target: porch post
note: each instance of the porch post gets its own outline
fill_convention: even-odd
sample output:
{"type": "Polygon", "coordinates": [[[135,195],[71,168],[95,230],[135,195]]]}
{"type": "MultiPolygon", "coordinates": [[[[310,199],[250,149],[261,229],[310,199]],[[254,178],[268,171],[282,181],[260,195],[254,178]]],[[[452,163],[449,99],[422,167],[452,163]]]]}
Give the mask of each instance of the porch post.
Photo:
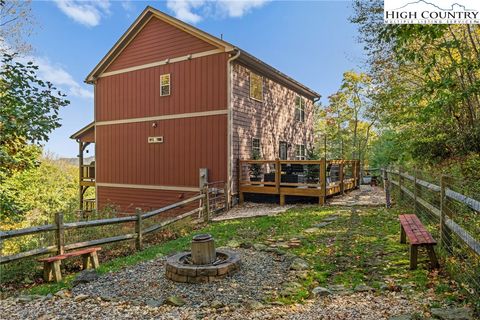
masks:
{"type": "Polygon", "coordinates": [[[83,164],[84,166],[83,159],[83,150],[84,152],[83,142],[79,140],[77,140],[79,144],[79,156],[78,154],[79,160],[79,211],[83,211],[83,202],[84,195],[82,182],[83,174],[83,164]]]}

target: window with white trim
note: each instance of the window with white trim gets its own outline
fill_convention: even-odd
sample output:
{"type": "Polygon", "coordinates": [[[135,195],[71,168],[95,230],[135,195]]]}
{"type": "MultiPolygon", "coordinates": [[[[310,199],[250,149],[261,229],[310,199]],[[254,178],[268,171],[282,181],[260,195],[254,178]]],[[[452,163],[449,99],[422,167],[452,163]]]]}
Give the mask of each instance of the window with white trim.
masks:
{"type": "Polygon", "coordinates": [[[295,99],[295,119],[296,121],[305,122],[305,100],[304,98],[297,95],[295,99]]]}
{"type": "Polygon", "coordinates": [[[160,96],[169,96],[171,92],[171,79],[170,74],[162,74],[160,77],[160,96]]]}
{"type": "Polygon", "coordinates": [[[306,160],[306,149],[305,145],[301,144],[297,144],[295,150],[295,156],[296,160],[306,160]]]}
{"type": "Polygon", "coordinates": [[[259,75],[252,72],[250,72],[250,98],[263,102],[263,77],[259,75]]]}
{"type": "Polygon", "coordinates": [[[252,138],[252,159],[255,158],[260,158],[261,156],[261,148],[260,139],[258,138],[252,138]]]}

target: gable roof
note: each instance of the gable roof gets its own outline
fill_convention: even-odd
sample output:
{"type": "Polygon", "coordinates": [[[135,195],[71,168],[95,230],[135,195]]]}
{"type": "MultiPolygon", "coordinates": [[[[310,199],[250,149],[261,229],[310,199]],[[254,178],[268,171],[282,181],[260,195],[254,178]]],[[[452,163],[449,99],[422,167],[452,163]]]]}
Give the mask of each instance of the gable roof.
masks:
{"type": "Polygon", "coordinates": [[[240,55],[238,61],[279,82],[296,90],[313,99],[321,97],[318,93],[295,80],[243,50],[223,40],[162,12],[148,5],[141,14],[88,75],[85,80],[86,83],[93,83],[99,75],[101,75],[153,16],[198,38],[209,43],[227,53],[235,53],[240,51],[240,55]]]}
{"type": "Polygon", "coordinates": [[[78,140],[76,139],[82,140],[83,137],[88,134],[94,132],[95,128],[95,123],[93,122],[91,122],[70,136],[71,139],[78,140]]]}

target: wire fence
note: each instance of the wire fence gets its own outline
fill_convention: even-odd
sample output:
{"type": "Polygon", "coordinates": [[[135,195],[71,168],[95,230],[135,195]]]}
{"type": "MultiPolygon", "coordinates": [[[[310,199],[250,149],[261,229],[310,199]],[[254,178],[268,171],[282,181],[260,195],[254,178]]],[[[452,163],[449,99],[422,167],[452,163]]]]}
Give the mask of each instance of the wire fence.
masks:
{"type": "Polygon", "coordinates": [[[461,179],[448,176],[439,176],[424,170],[399,168],[400,169],[388,169],[387,182],[390,188],[393,203],[411,212],[415,212],[422,222],[439,244],[437,251],[442,258],[444,268],[456,281],[459,287],[473,302],[476,308],[480,310],[480,182],[476,180],[461,179]]]}

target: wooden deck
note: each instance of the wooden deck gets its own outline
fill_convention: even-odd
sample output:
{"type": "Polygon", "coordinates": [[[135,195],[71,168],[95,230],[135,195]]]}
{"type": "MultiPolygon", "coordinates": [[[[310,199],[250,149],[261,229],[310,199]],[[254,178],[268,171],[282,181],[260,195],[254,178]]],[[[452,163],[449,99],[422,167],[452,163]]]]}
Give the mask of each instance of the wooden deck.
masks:
{"type": "Polygon", "coordinates": [[[319,205],[324,205],[326,197],[338,194],[343,194],[344,192],[358,187],[360,183],[359,160],[277,160],[239,160],[239,188],[240,204],[244,203],[244,193],[279,195],[281,205],[285,205],[285,196],[302,196],[319,197],[319,205]]]}

